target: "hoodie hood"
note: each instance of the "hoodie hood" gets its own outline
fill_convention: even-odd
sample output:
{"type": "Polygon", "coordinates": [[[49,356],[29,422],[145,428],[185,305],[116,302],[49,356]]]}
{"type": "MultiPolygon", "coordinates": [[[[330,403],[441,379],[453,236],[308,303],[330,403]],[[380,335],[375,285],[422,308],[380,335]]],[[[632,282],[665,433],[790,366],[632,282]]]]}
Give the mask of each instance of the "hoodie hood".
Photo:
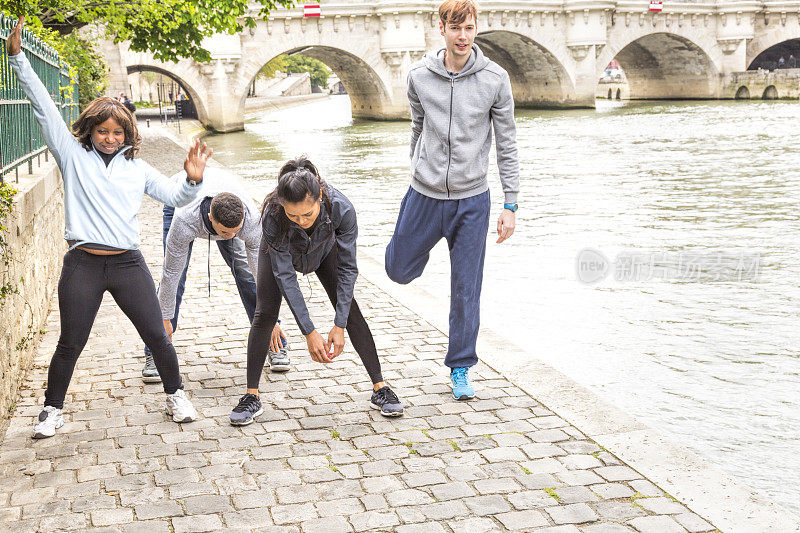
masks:
{"type": "MultiPolygon", "coordinates": [[[[472,48],[472,55],[464,69],[453,77],[456,79],[461,78],[475,73],[485,68],[489,65],[489,61],[484,55],[478,46],[473,43],[472,48]]],[[[434,54],[426,53],[423,58],[424,65],[431,71],[450,80],[451,76],[444,64],[444,47],[434,54]]]]}

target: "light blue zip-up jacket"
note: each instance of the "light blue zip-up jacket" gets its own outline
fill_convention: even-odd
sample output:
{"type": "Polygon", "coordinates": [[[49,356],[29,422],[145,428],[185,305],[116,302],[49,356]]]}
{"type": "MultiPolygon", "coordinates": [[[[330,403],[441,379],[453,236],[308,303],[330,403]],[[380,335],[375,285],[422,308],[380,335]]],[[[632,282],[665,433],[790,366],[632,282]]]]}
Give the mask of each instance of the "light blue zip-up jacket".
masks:
{"type": "Polygon", "coordinates": [[[65,238],[76,246],[87,243],[95,243],[122,249],[137,249],[139,245],[139,224],[137,219],[144,193],[168,205],[181,206],[188,204],[196,195],[199,188],[184,181],[175,183],[138,158],[126,159],[124,153],[128,146],[115,156],[107,167],[95,149],[87,151],[70,132],[55,104],[23,53],[9,57],[9,62],[23,90],[31,101],[35,117],[41,128],[44,139],[61,171],[64,180],[65,238]]]}

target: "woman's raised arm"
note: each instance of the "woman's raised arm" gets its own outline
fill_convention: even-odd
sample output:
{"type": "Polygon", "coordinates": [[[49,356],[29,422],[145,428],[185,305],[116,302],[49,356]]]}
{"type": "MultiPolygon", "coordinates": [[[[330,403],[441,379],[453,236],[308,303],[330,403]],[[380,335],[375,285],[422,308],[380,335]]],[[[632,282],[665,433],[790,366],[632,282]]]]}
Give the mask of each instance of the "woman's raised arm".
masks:
{"type": "Polygon", "coordinates": [[[24,21],[24,17],[20,17],[18,23],[11,33],[6,44],[9,62],[22,88],[32,105],[35,117],[40,126],[46,144],[53,154],[59,166],[70,151],[79,147],[64,121],[60,112],[43,84],[34,71],[26,56],[21,50],[21,35],[24,21]]]}

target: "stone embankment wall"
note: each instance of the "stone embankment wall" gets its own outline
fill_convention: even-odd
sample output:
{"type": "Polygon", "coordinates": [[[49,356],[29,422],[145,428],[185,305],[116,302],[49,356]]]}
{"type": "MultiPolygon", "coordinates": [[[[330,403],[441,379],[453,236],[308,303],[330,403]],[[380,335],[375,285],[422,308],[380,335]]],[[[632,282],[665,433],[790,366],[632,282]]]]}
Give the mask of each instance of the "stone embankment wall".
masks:
{"type": "Polygon", "coordinates": [[[7,265],[0,262],[0,285],[11,284],[13,291],[0,298],[0,416],[0,434],[4,430],[13,411],[20,384],[32,362],[41,329],[44,325],[58,280],[63,256],[66,250],[64,238],[63,184],[60,173],[51,158],[47,163],[42,157],[41,166],[34,162],[34,174],[27,174],[27,168],[22,167],[18,183],[12,174],[6,177],[7,182],[17,190],[12,210],[4,224],[7,228],[4,238],[8,244],[6,249],[7,265]]]}
{"type": "Polygon", "coordinates": [[[732,73],[725,84],[723,91],[723,98],[748,99],[797,99],[800,95],[800,68],[770,71],[762,70],[756,70],[732,73]]]}
{"type": "Polygon", "coordinates": [[[601,80],[598,84],[595,95],[597,99],[620,100],[626,100],[630,99],[630,91],[628,83],[623,81],[605,81],[601,80]]]}

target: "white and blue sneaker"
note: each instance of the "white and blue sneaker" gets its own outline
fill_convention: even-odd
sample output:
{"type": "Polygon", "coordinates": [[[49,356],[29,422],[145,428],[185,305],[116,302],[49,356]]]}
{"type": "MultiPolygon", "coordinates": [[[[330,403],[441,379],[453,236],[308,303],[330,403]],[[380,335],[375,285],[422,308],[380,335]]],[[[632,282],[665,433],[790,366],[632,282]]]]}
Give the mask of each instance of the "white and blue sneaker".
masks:
{"type": "Polygon", "coordinates": [[[51,406],[45,406],[38,416],[36,423],[34,427],[33,438],[38,439],[51,437],[55,435],[56,430],[64,425],[62,410],[51,406]]]}
{"type": "Polygon", "coordinates": [[[471,383],[468,372],[470,367],[460,367],[458,368],[452,368],[450,376],[453,395],[456,400],[468,400],[474,398],[474,389],[471,383]]]}

